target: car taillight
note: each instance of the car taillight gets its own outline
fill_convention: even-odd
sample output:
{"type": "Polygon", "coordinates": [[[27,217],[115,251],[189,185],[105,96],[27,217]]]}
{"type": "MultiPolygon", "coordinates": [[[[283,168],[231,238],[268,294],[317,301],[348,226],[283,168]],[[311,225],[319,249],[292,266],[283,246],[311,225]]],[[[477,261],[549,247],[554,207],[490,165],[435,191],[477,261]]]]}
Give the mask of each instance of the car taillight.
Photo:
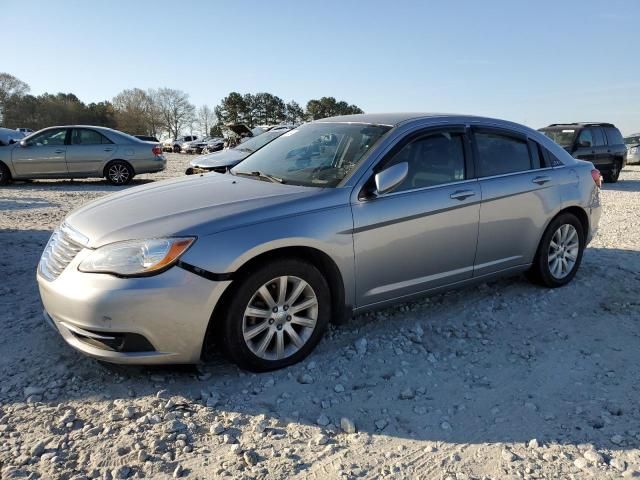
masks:
{"type": "Polygon", "coordinates": [[[602,176],[599,170],[597,169],[593,169],[592,168],[591,173],[593,180],[598,187],[602,187],[602,176]]]}
{"type": "Polygon", "coordinates": [[[157,145],[152,148],[152,153],[157,156],[161,155],[162,154],[162,150],[160,146],[158,145],[157,145]]]}

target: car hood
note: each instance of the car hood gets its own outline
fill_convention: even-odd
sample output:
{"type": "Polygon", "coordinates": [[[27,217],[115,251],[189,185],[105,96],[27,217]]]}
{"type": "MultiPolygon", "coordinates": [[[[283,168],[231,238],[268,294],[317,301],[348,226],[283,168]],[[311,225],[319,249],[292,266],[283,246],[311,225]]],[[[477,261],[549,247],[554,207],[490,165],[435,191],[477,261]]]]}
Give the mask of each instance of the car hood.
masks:
{"type": "Polygon", "coordinates": [[[261,180],[211,173],[206,175],[188,176],[133,188],[101,198],[78,209],[67,217],[66,223],[89,239],[88,247],[94,248],[117,241],[168,236],[203,236],[236,227],[296,213],[302,207],[300,199],[322,193],[323,189],[277,184],[261,180]]]}
{"type": "Polygon", "coordinates": [[[236,147],[205,155],[200,156],[191,161],[190,164],[193,167],[210,168],[219,167],[234,166],[249,155],[250,152],[242,151],[236,147]]]}

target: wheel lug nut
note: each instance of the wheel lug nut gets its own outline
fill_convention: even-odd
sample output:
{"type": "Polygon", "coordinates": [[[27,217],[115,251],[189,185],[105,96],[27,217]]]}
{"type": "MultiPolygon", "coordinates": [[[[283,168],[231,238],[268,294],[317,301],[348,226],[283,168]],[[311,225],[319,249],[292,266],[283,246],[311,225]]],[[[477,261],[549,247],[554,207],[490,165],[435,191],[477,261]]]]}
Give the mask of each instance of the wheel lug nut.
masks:
{"type": "Polygon", "coordinates": [[[277,313],[278,311],[278,307],[276,306],[277,307],[273,307],[272,311],[273,313],[277,313]]]}
{"type": "Polygon", "coordinates": [[[282,330],[282,324],[279,324],[277,327],[278,330],[282,330]]]}
{"type": "Polygon", "coordinates": [[[292,318],[289,314],[286,319],[287,321],[291,321],[292,318]]]}
{"type": "Polygon", "coordinates": [[[274,319],[269,319],[268,323],[271,325],[274,323],[274,319]]]}

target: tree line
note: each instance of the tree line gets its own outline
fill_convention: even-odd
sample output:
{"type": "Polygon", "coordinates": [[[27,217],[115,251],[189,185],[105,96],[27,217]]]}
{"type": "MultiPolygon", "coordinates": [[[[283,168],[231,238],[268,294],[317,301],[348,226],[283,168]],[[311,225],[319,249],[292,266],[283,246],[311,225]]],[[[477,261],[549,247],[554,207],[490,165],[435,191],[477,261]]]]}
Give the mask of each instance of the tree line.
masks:
{"type": "Polygon", "coordinates": [[[286,102],[278,96],[265,92],[243,94],[231,91],[214,109],[205,104],[198,108],[190,102],[188,94],[180,90],[168,88],[150,89],[125,89],[111,100],[86,104],[72,93],[31,95],[29,85],[9,73],[0,73],[0,125],[9,128],[27,127],[36,130],[54,125],[77,124],[86,124],[110,127],[132,134],[141,134],[159,137],[167,135],[174,138],[185,132],[200,131],[207,134],[221,136],[224,132],[225,126],[234,123],[243,123],[252,128],[259,125],[270,125],[282,123],[299,123],[331,116],[364,113],[358,106],[330,97],[308,100],[305,110],[295,101],[286,102]]]}

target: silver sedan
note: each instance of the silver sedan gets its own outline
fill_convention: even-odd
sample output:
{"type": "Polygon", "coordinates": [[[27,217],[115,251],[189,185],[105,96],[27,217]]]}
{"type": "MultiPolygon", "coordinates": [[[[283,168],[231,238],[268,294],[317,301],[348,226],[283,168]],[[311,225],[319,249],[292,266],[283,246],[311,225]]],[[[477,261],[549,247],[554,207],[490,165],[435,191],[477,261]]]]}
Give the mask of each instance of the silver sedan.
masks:
{"type": "Polygon", "coordinates": [[[102,127],[75,125],[47,128],[34,133],[16,143],[0,149],[0,185],[9,183],[13,180],[59,178],[79,178],[104,177],[113,185],[124,185],[129,183],[136,174],[158,172],[165,169],[166,161],[159,144],[143,141],[119,131],[102,127]]]}
{"type": "Polygon", "coordinates": [[[212,173],[179,178],[118,193],[89,204],[71,214],[53,234],[41,258],[37,276],[47,322],[73,347],[100,360],[123,363],[196,363],[216,345],[241,367],[256,371],[276,369],[298,362],[312,351],[331,321],[338,321],[353,314],[430,293],[523,272],[535,282],[553,288],[567,284],[576,275],[586,246],[596,231],[601,211],[599,196],[601,176],[591,163],[577,159],[539,132],[511,122],[468,116],[416,114],[381,114],[328,118],[293,129],[249,156],[227,174],[212,173]]]}

